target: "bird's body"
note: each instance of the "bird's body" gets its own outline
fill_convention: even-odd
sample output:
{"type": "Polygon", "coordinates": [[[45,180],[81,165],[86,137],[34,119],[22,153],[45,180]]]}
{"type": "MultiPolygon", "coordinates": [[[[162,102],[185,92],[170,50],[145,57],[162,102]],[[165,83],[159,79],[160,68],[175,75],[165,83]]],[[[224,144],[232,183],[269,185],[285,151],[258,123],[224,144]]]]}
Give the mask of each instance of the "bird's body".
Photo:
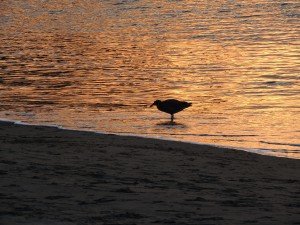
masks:
{"type": "Polygon", "coordinates": [[[157,100],[150,106],[156,105],[159,110],[163,112],[167,113],[171,115],[171,122],[173,122],[174,118],[174,114],[179,112],[185,109],[186,108],[190,107],[193,104],[188,102],[182,101],[181,101],[174,99],[170,99],[163,101],[157,100]]]}

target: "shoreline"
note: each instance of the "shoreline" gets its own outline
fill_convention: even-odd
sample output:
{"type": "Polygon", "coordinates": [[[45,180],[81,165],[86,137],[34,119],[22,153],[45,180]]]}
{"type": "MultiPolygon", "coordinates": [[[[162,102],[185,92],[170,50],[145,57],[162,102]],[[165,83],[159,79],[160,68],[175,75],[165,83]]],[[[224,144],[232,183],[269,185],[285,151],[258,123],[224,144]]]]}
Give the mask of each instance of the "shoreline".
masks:
{"type": "Polygon", "coordinates": [[[191,141],[179,140],[166,137],[159,136],[155,136],[139,135],[132,133],[113,133],[102,131],[89,130],[89,129],[86,130],[82,129],[82,130],[78,129],[66,128],[60,125],[42,124],[34,124],[13,120],[2,118],[0,118],[0,123],[4,122],[5,123],[12,123],[17,125],[26,126],[37,126],[55,128],[67,131],[89,132],[90,133],[102,135],[114,135],[122,137],[132,137],[150,139],[166,141],[176,142],[196,145],[203,146],[213,147],[214,148],[229,149],[233,150],[249,152],[255,154],[261,155],[281,158],[300,159],[300,158],[295,158],[284,155],[273,155],[269,153],[272,152],[272,149],[262,149],[250,148],[236,147],[214,144],[197,142],[191,141]]]}
{"type": "Polygon", "coordinates": [[[1,183],[0,190],[2,202],[0,222],[4,224],[200,224],[297,224],[299,220],[299,211],[300,161],[296,159],[276,157],[225,148],[181,142],[147,138],[60,129],[55,127],[30,125],[20,125],[10,122],[0,122],[0,150],[1,154],[0,167],[1,183]]]}

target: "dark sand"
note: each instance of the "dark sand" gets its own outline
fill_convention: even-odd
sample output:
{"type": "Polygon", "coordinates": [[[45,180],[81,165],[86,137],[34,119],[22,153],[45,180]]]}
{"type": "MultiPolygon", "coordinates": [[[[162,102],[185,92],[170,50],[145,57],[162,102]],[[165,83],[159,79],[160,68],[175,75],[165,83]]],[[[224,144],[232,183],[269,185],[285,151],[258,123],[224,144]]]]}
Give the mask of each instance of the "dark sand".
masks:
{"type": "Polygon", "coordinates": [[[248,224],[300,224],[300,160],[270,157],[234,150],[176,142],[132,137],[122,137],[114,135],[102,135],[86,132],[69,131],[46,127],[17,125],[10,123],[0,122],[0,172],[1,180],[0,193],[1,201],[0,224],[50,224],[159,224],[223,224],[233,225],[248,224]]]}

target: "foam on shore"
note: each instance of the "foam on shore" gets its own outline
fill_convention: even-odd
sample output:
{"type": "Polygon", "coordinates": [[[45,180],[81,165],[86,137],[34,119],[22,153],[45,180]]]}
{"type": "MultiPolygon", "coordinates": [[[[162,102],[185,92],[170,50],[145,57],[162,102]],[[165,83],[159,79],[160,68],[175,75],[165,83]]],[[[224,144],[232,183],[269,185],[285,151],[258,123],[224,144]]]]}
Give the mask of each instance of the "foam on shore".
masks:
{"type": "Polygon", "coordinates": [[[52,124],[47,124],[29,123],[13,120],[6,119],[4,118],[0,118],[0,122],[10,122],[18,125],[33,126],[53,127],[64,130],[68,131],[77,131],[92,132],[90,133],[113,135],[128,137],[137,137],[149,139],[155,139],[169,141],[177,142],[186,143],[202,146],[212,146],[210,147],[229,149],[249,152],[257,154],[270,156],[277,157],[290,158],[287,156],[280,155],[278,156],[274,150],[270,149],[261,149],[234,147],[222,145],[215,144],[211,144],[198,142],[190,141],[174,139],[157,135],[150,136],[148,135],[139,134],[127,133],[113,133],[101,131],[97,131],[88,129],[78,129],[66,128],[60,125],[52,124]]]}

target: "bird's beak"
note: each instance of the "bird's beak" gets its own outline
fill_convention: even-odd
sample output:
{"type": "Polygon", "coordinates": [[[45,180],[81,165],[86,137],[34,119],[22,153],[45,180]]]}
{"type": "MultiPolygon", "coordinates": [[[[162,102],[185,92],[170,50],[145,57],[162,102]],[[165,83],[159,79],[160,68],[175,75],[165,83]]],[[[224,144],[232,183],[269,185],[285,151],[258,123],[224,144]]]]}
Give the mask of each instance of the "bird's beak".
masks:
{"type": "Polygon", "coordinates": [[[155,104],[154,103],[149,106],[151,107],[155,104]]]}

